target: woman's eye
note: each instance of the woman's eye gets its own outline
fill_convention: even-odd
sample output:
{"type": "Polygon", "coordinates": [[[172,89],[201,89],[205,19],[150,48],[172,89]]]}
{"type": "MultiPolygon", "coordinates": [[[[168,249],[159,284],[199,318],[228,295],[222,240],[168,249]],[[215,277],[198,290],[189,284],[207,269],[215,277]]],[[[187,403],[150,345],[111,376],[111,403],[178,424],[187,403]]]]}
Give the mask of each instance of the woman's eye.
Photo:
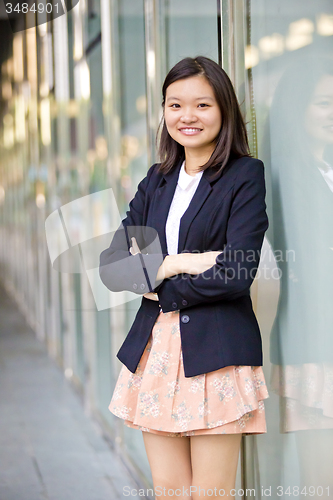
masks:
{"type": "MultiPolygon", "coordinates": [[[[171,104],[170,107],[174,109],[177,109],[181,106],[177,103],[173,103],[175,104],[171,104]]],[[[204,103],[201,103],[197,106],[200,107],[207,107],[208,105],[204,103]]]]}

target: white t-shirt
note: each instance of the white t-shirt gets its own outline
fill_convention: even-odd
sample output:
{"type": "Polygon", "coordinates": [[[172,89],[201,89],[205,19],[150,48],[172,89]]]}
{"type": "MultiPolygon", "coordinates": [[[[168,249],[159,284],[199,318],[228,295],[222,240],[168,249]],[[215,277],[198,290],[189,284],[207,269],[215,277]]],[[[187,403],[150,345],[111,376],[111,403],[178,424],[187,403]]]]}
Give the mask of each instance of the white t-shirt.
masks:
{"type": "MultiPolygon", "coordinates": [[[[172,202],[169,211],[166,223],[166,236],[168,255],[174,255],[178,253],[178,245],[180,222],[181,218],[187,209],[196,190],[200,181],[203,171],[198,172],[194,177],[186,173],[184,166],[186,165],[184,160],[179,173],[178,181],[172,202]]],[[[160,312],[162,309],[160,306],[160,312]]]]}

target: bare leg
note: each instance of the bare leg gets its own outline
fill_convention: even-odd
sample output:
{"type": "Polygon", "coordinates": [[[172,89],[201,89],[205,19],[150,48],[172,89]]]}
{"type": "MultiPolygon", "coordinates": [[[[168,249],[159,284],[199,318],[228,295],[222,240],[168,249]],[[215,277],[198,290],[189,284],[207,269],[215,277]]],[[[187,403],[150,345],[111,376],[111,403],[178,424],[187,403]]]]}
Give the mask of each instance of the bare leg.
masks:
{"type": "Polygon", "coordinates": [[[191,491],[193,500],[202,499],[205,495],[214,498],[229,498],[233,496],[230,492],[235,486],[236,475],[239,455],[240,445],[242,434],[221,434],[219,435],[199,435],[190,437],[191,443],[192,483],[192,487],[191,491]]]}
{"type": "Polygon", "coordinates": [[[192,475],[191,468],[190,437],[171,437],[159,435],[147,432],[143,432],[143,437],[146,451],[152,475],[154,487],[156,494],[164,499],[184,499],[191,500],[190,494],[190,490],[192,475]]]}

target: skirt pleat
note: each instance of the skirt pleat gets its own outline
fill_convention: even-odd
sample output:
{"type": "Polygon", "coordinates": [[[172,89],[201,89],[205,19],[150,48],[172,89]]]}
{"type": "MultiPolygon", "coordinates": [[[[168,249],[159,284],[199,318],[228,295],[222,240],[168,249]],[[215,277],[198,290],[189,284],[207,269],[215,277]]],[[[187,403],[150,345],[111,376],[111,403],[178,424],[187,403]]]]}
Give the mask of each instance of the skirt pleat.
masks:
{"type": "Polygon", "coordinates": [[[264,400],[269,397],[262,368],[261,366],[228,366],[212,372],[192,377],[185,377],[182,354],[179,320],[179,310],[165,313],[161,311],[155,323],[150,337],[134,374],[123,364],[108,408],[113,414],[124,420],[125,425],[148,432],[172,436],[189,436],[205,434],[259,434],[267,432],[265,415],[264,400]]]}

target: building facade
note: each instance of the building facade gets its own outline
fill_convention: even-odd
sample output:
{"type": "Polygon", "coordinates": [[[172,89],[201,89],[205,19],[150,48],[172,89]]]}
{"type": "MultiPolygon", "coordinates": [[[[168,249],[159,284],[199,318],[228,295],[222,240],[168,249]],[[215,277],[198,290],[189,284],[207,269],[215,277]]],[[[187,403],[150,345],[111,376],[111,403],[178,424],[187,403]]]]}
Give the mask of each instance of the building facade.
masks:
{"type": "Polygon", "coordinates": [[[237,481],[238,498],[292,497],[303,498],[301,494],[324,498],[333,483],[324,463],[332,463],[333,396],[332,331],[333,234],[331,221],[333,193],[332,161],[333,127],[332,59],[333,49],[333,4],[327,1],[307,2],[290,0],[81,0],[63,16],[13,33],[12,49],[1,65],[0,170],[0,275],[8,290],[15,296],[31,325],[81,395],[85,409],[98,420],[142,484],[152,485],[141,433],[127,427],[107,409],[121,365],[115,356],[134,318],[141,298],[124,297],[122,301],[105,303],[92,284],[93,276],[89,274],[79,246],[88,240],[97,242],[90,255],[95,264],[98,251],[109,245],[111,231],[123,217],[140,181],[157,158],[155,138],[161,115],[161,86],[168,69],[185,56],[205,55],[222,65],[232,79],[247,124],[252,154],[264,161],[266,169],[267,202],[270,227],[262,250],[261,263],[251,294],[264,342],[264,370],[271,398],[265,401],[268,431],[265,435],[243,437],[237,481]],[[67,220],[63,210],[68,252],[61,261],[50,259],[45,221],[64,206],[72,206],[67,220]],[[118,209],[110,212],[104,195],[111,191],[118,209]],[[87,199],[88,214],[72,202],[87,199]],[[241,490],[254,489],[247,496],[241,490]]]}

